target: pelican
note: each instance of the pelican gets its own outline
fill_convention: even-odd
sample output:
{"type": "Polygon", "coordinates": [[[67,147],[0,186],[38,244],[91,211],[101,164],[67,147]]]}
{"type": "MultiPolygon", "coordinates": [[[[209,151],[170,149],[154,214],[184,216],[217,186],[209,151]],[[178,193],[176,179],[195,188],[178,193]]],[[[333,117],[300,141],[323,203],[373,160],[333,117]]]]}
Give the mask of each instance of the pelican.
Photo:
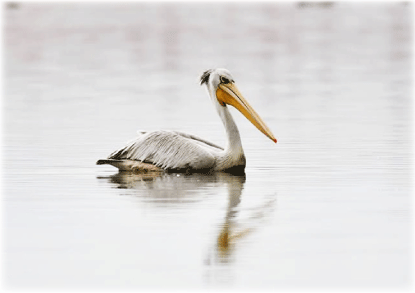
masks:
{"type": "Polygon", "coordinates": [[[141,132],[138,137],[130,142],[124,147],[111,153],[107,159],[97,161],[97,165],[108,164],[113,165],[121,171],[142,171],[199,172],[203,173],[215,171],[222,171],[232,173],[244,174],[246,161],[238,129],[229,111],[228,105],[235,107],[240,112],[260,131],[276,143],[277,141],[271,131],[238,90],[231,74],[227,69],[218,68],[205,71],[200,78],[200,84],[207,86],[208,93],[224,125],[227,139],[225,149],[219,146],[196,136],[176,131],[168,131],[164,130],[148,132],[141,132]]]}

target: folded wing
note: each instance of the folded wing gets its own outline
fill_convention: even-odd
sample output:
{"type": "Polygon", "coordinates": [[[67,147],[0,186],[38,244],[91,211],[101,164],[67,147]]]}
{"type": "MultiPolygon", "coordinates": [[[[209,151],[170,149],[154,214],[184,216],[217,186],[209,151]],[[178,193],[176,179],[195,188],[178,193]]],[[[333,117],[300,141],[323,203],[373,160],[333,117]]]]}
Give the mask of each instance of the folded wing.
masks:
{"type": "Polygon", "coordinates": [[[222,151],[223,149],[216,145],[194,136],[179,132],[169,131],[155,131],[153,132],[141,133],[139,137],[129,143],[124,147],[112,153],[107,159],[119,160],[126,159],[139,161],[152,164],[164,169],[208,169],[213,167],[216,162],[215,153],[222,151]]]}

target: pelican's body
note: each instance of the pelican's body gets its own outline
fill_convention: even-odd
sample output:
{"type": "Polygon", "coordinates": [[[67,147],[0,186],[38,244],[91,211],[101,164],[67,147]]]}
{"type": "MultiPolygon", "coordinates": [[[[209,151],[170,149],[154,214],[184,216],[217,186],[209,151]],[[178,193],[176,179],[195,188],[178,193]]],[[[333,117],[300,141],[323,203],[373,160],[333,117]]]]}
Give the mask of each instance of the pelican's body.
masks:
{"type": "Polygon", "coordinates": [[[241,142],[239,131],[226,105],[233,105],[262,132],[275,142],[276,140],[272,133],[258,115],[237,90],[232,77],[228,70],[224,69],[207,70],[201,77],[201,84],[206,84],[209,94],[226,130],[227,142],[224,148],[192,135],[173,131],[163,131],[143,132],[134,140],[121,149],[114,152],[105,160],[99,160],[96,164],[110,164],[124,171],[190,171],[194,172],[225,171],[243,173],[245,168],[246,161],[241,142]]]}

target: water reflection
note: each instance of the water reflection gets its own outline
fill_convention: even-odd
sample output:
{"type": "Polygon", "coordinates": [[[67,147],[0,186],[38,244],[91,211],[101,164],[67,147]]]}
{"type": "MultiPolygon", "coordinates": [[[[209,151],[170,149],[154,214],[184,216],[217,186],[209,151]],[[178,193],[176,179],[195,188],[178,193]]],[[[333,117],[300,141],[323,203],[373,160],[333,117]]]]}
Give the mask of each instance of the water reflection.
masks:
{"type": "Polygon", "coordinates": [[[159,204],[164,202],[177,203],[182,203],[186,201],[195,201],[201,199],[204,194],[209,193],[208,191],[216,190],[225,184],[229,186],[235,185],[240,186],[239,197],[242,190],[242,186],[245,181],[245,175],[241,176],[236,176],[226,173],[203,174],[199,173],[194,174],[153,172],[142,173],[120,172],[111,176],[97,177],[99,179],[106,179],[114,188],[125,189],[133,189],[138,191],[135,195],[146,198],[159,204]]]}
{"type": "Polygon", "coordinates": [[[228,198],[228,204],[225,218],[218,236],[216,242],[214,258],[210,254],[204,264],[210,265],[212,262],[222,264],[230,263],[233,260],[232,255],[238,243],[242,241],[246,236],[250,235],[258,229],[262,225],[259,225],[262,220],[270,216],[270,214],[274,209],[274,205],[276,201],[275,196],[268,197],[257,207],[251,208],[247,217],[244,221],[238,217],[238,213],[242,213],[246,211],[237,207],[241,201],[241,196],[244,186],[245,178],[237,177],[229,184],[227,184],[228,198]]]}
{"type": "Polygon", "coordinates": [[[228,202],[224,218],[222,222],[219,226],[219,231],[215,236],[213,242],[213,247],[204,260],[204,264],[209,266],[216,263],[221,264],[225,264],[232,261],[232,255],[236,247],[237,243],[253,232],[259,227],[258,222],[267,217],[272,212],[275,201],[275,197],[267,197],[259,207],[254,208],[250,207],[249,211],[239,208],[246,180],[246,175],[235,175],[219,172],[211,174],[172,174],[156,172],[136,174],[128,172],[120,172],[110,176],[99,176],[98,179],[108,181],[114,188],[123,189],[132,189],[138,191],[136,195],[145,198],[147,202],[152,202],[159,206],[164,205],[182,204],[202,200],[204,194],[217,193],[225,186],[228,198],[228,202]],[[243,220],[237,218],[240,213],[248,214],[243,220]]]}
{"type": "Polygon", "coordinates": [[[134,188],[137,186],[141,185],[146,182],[152,182],[156,179],[163,176],[163,173],[159,172],[153,172],[141,173],[137,174],[128,172],[120,172],[116,174],[109,176],[98,176],[97,179],[108,179],[109,182],[113,184],[118,188],[123,189],[134,188]]]}
{"type": "Polygon", "coordinates": [[[234,219],[239,211],[235,208],[241,203],[241,196],[245,180],[245,177],[236,177],[231,184],[227,184],[228,196],[228,205],[226,214],[225,219],[218,237],[217,238],[216,246],[218,259],[222,262],[228,262],[236,240],[247,233],[249,230],[241,232],[235,233],[234,229],[234,219]]]}

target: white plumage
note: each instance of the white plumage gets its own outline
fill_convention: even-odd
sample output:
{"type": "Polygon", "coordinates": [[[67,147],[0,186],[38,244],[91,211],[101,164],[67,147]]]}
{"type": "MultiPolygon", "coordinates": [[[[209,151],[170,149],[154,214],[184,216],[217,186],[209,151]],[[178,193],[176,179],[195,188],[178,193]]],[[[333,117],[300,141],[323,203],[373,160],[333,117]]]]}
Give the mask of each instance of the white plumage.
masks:
{"type": "Polygon", "coordinates": [[[271,132],[259,116],[252,108],[239,92],[229,71],[225,69],[207,70],[201,77],[201,84],[206,84],[211,99],[225,127],[227,138],[227,143],[225,149],[219,146],[195,136],[175,131],[167,131],[163,130],[150,132],[140,132],[138,137],[122,148],[114,152],[105,160],[98,160],[97,164],[110,164],[122,170],[139,171],[155,170],[204,172],[211,171],[225,171],[243,173],[246,162],[238,129],[226,105],[232,105],[244,115],[262,132],[275,142],[276,140],[271,132]]]}

